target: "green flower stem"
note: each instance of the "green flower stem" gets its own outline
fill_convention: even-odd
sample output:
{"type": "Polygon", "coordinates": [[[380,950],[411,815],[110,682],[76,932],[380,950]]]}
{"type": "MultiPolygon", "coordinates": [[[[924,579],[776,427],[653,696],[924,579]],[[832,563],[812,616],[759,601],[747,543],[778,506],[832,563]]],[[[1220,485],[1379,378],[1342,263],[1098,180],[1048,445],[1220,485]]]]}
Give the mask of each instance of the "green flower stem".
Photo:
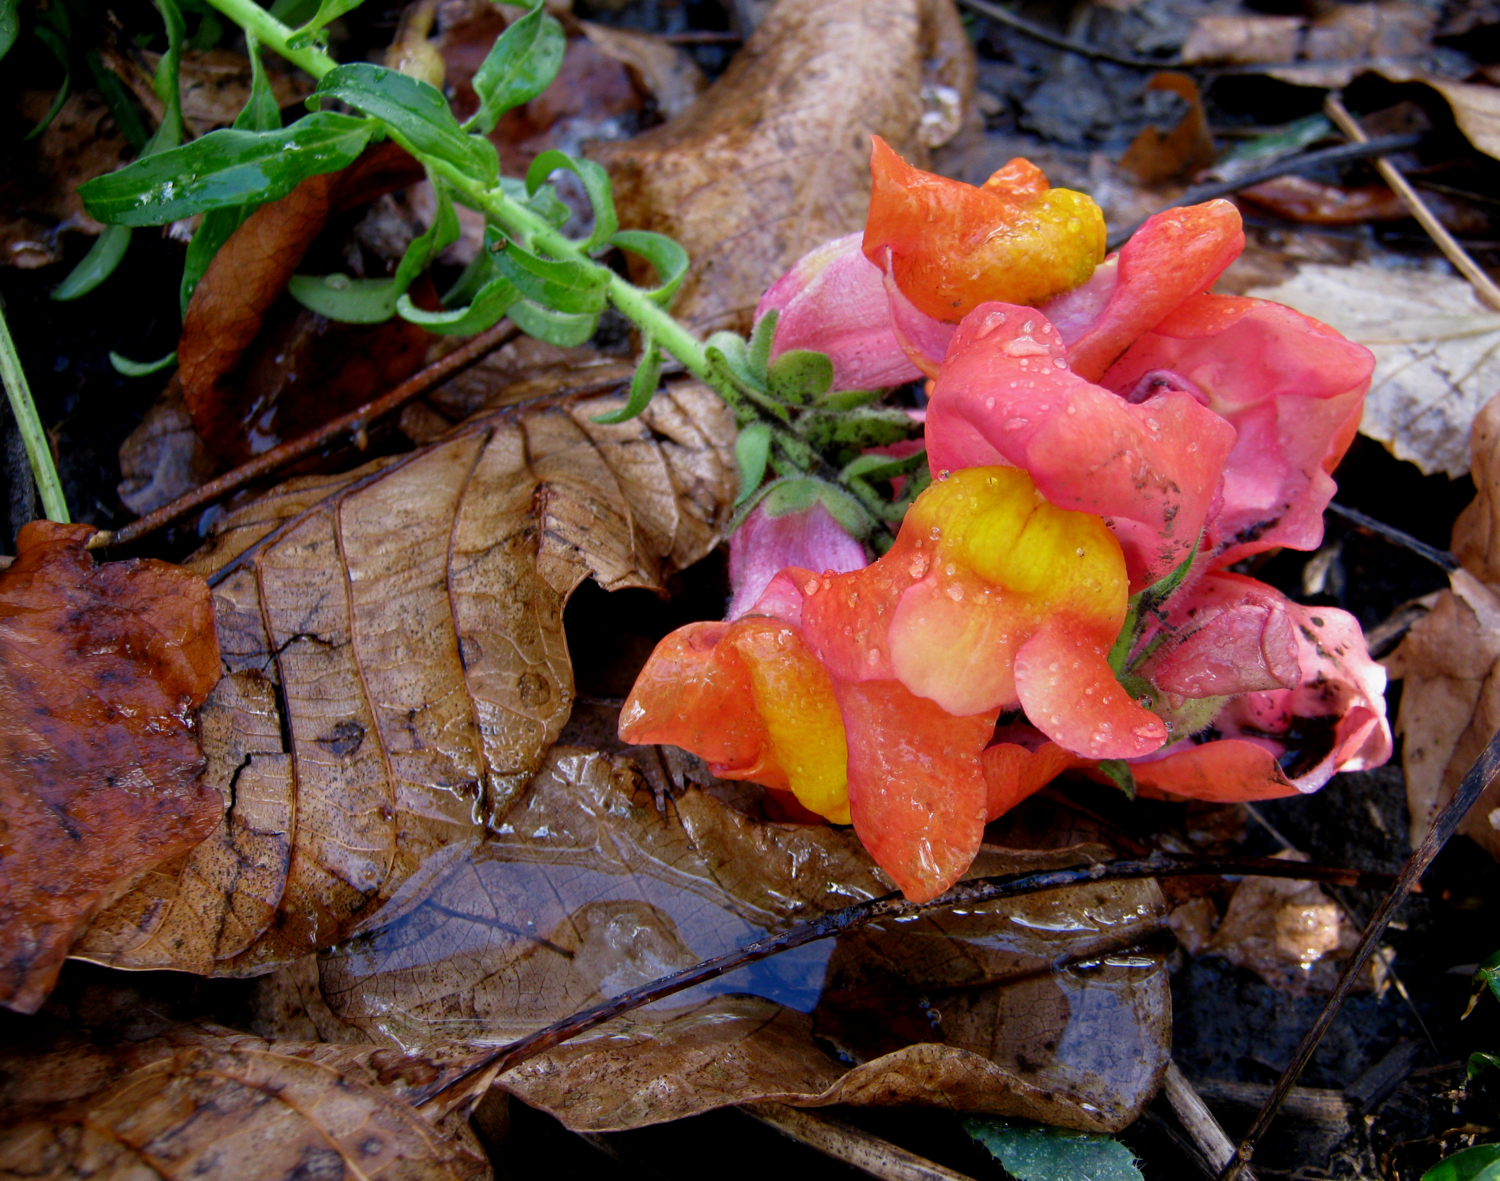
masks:
{"type": "Polygon", "coordinates": [[[70,519],[60,480],[54,465],[49,444],[35,408],[26,379],[3,313],[0,308],[0,374],[29,458],[46,517],[55,522],[68,523],[70,519]]]}
{"type": "MultiPolygon", "coordinates": [[[[530,248],[536,247],[555,258],[576,261],[606,272],[608,297],[618,310],[683,364],[690,373],[712,386],[733,405],[738,394],[712,371],[702,343],[643,291],[593,259],[536,213],[505,197],[498,188],[492,190],[447,162],[422,153],[390,128],[391,138],[433,171],[442,176],[504,230],[530,248]]],[[[338,64],[329,56],[315,49],[292,49],[288,43],[293,31],[252,0],[209,0],[212,5],[242,27],[252,31],[263,44],[319,79],[338,64]]]]}

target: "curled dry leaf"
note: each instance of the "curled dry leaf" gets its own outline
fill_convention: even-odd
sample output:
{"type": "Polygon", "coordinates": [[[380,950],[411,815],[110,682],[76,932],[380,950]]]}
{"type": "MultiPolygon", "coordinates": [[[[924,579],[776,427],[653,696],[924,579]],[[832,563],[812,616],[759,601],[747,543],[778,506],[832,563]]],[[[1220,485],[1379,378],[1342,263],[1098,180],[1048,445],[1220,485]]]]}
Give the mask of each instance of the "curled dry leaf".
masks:
{"type": "Polygon", "coordinates": [[[232,801],[219,828],[199,848],[152,873],[96,920],[76,954],[107,965],[250,976],[342,939],[385,904],[408,895],[465,853],[529,780],[569,715],[574,690],[562,625],[563,605],[580,580],[591,575],[606,588],[661,587],[666,576],[700,558],[716,543],[737,487],[728,410],[710,390],[691,382],[659,394],[642,418],[610,427],[591,420],[622,405],[620,397],[558,398],[478,419],[439,443],[338,476],[296,479],[227,517],[210,543],[187,563],[212,585],[226,673],[201,713],[206,779],[232,801]]]}
{"type": "Polygon", "coordinates": [[[761,293],[809,248],[862,227],[868,207],[870,135],[882,135],[906,160],[925,168],[931,148],[955,136],[973,96],[974,54],[952,0],[780,0],[718,81],[678,117],[627,142],[598,146],[593,153],[611,172],[622,225],[669,234],[685,246],[694,263],[675,306],[676,314],[698,330],[747,329],[761,293]]]}
{"type": "Polygon", "coordinates": [[[40,1179],[88,1176],[98,1181],[201,1178],[209,1181],[352,1176],[377,1181],[466,1181],[490,1178],[490,1167],[466,1123],[454,1119],[435,1126],[403,1098],[414,1086],[440,1077],[448,1063],[392,1050],[269,1042],[222,1029],[181,1027],[163,1036],[107,1048],[76,1042],[30,1058],[12,1053],[0,1058],[0,1103],[8,1116],[0,1133],[0,1174],[40,1179]]]}
{"type": "MultiPolygon", "coordinates": [[[[1500,725],[1500,394],[1491,399],[1473,422],[1472,473],[1478,494],[1454,524],[1452,549],[1463,565],[1449,575],[1453,590],[1441,593],[1432,611],[1413,625],[1405,640],[1386,662],[1392,678],[1405,678],[1395,730],[1402,738],[1413,847],[1426,836],[1438,811],[1451,799],[1465,772],[1500,725]]],[[[1500,784],[1492,784],[1458,829],[1500,860],[1500,784]]]]}
{"type": "Polygon", "coordinates": [[[1173,71],[1164,71],[1153,75],[1146,83],[1146,90],[1173,92],[1186,101],[1188,109],[1177,124],[1165,134],[1154,125],[1146,126],[1132,142],[1119,165],[1143,185],[1158,185],[1211,165],[1216,153],[1198,88],[1191,76],[1173,71]]]}
{"type": "Polygon", "coordinates": [[[1475,415],[1500,385],[1500,315],[1482,305],[1467,282],[1453,275],[1385,269],[1368,264],[1337,266],[1309,264],[1280,286],[1254,289],[1246,293],[1282,303],[1334,327],[1348,338],[1370,348],[1377,358],[1360,430],[1384,444],[1400,459],[1412,461],[1426,474],[1442,471],[1456,479],[1469,469],[1467,441],[1475,415]]]}
{"type": "Polygon", "coordinates": [[[204,763],[195,739],[193,715],[219,677],[219,656],[208,589],[201,577],[155,560],[139,560],[96,566],[83,546],[94,530],[91,526],[32,522],[18,533],[16,560],[0,574],[0,1005],[33,1013],[45,998],[73,942],[92,915],[144,871],[195,846],[212,830],[222,806],[214,786],[198,781],[204,763]]]}
{"type": "MultiPolygon", "coordinates": [[[[623,1130],[731,1104],[768,1099],[800,1105],[921,1103],[1006,1114],[1099,1131],[1129,1124],[1153,1094],[1168,1058],[1169,1008],[1162,957],[1137,949],[1159,926],[1164,903],[1154,882],[1100,883],[912,921],[872,925],[777,956],[603,1025],[501,1075],[497,1085],[581,1131],[623,1130]]],[[[386,1044],[503,1043],[643,983],[892,888],[848,829],[755,822],[698,788],[681,791],[659,812],[655,794],[629,762],[559,746],[501,826],[465,859],[449,867],[394,921],[321,958],[321,1036],[334,1040],[373,1038],[386,1044]]],[[[984,850],[974,872],[989,874],[1076,864],[1103,851],[1089,847],[1045,853],[984,850]]]]}
{"type": "Polygon", "coordinates": [[[423,361],[429,335],[405,321],[359,328],[340,324],[320,342],[328,324],[293,305],[278,309],[283,289],[331,215],[418,180],[422,172],[410,156],[390,142],[368,150],[347,170],[308,177],[287,196],[258,208],[219,250],[194,291],[185,314],[178,355],[183,402],[206,446],[223,461],[233,464],[347,410],[414,373],[423,361]],[[282,358],[311,343],[325,372],[302,372],[297,382],[286,383],[282,358]],[[291,398],[284,407],[276,399],[286,385],[317,390],[317,398],[291,398]],[[274,348],[253,348],[265,327],[279,334],[274,348]]]}

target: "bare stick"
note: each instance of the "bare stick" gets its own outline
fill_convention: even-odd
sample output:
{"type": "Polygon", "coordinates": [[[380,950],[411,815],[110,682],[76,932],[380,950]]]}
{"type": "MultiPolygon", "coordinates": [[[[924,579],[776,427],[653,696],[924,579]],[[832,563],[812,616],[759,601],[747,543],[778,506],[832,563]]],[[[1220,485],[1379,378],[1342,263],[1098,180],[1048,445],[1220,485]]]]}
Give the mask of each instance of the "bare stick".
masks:
{"type": "Polygon", "coordinates": [[[908,1151],[842,1120],[813,1111],[770,1102],[741,1105],[737,1110],[774,1128],[788,1137],[884,1181],[972,1181],[967,1176],[908,1151]]]}
{"type": "MultiPolygon", "coordinates": [[[[1452,264],[1473,286],[1480,300],[1492,309],[1500,310],[1500,288],[1452,236],[1394,164],[1384,156],[1377,156],[1374,161],[1375,167],[1390,188],[1399,195],[1412,214],[1452,264]]],[[[1337,94],[1331,92],[1325,99],[1325,112],[1346,136],[1357,143],[1366,143],[1369,139],[1360,125],[1343,104],[1337,94]]]]}
{"type": "Polygon", "coordinates": [[[1347,994],[1366,967],[1392,917],[1476,801],[1500,772],[1500,731],[1496,732],[1465,776],[1454,796],[1436,817],[1431,831],[1410,857],[1373,916],[1358,946],[1347,962],[1331,996],[1241,1142],[1235,1156],[1220,1175],[1221,1181],[1231,1181],[1243,1177],[1246,1164],[1337,1014],[1347,994]]]}
{"type": "Polygon", "coordinates": [[[429,365],[387,393],[299,437],[271,449],[114,532],[101,531],[86,543],[90,549],[129,544],[347,436],[357,436],[375,421],[398,410],[520,334],[518,329],[505,320],[429,365]]]}
{"type": "MultiPolygon", "coordinates": [[[[1184,1128],[1215,1171],[1220,1170],[1234,1158],[1235,1146],[1196,1090],[1174,1062],[1169,1062],[1163,1081],[1162,1091],[1184,1128]]],[[[1253,1175],[1246,1171],[1247,1181],[1253,1181],[1253,1175]]]]}

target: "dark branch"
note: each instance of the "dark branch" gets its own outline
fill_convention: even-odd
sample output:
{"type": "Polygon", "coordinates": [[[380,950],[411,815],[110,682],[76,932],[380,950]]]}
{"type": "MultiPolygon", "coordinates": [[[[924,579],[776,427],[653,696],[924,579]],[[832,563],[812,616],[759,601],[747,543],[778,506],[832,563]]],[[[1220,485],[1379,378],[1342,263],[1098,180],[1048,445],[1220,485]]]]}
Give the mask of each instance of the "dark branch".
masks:
{"type": "Polygon", "coordinates": [[[1326,511],[1343,521],[1359,532],[1374,536],[1414,553],[1450,573],[1459,568],[1461,562],[1450,552],[1438,549],[1361,512],[1336,503],[1329,503],[1326,511]]]}

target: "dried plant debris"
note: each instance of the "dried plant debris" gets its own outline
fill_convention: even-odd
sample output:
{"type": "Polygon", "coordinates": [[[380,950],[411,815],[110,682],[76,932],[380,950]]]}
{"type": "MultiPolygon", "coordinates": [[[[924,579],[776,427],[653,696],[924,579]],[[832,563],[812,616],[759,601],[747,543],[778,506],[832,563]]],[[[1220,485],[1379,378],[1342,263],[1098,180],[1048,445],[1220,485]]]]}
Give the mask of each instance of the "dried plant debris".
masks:
{"type": "Polygon", "coordinates": [[[1412,461],[1426,474],[1441,471],[1456,479],[1470,467],[1467,440],[1474,417],[1500,384],[1500,315],[1482,305],[1467,282],[1451,274],[1392,269],[1363,263],[1350,266],[1302,265],[1294,278],[1275,287],[1253,289],[1248,294],[1282,303],[1326,323],[1373,351],[1377,361],[1360,431],[1384,444],[1399,458],[1412,461]]]}
{"type": "Polygon", "coordinates": [[[659,395],[642,418],[610,427],[592,420],[622,405],[618,397],[563,399],[474,421],[445,441],[338,476],[296,479],[224,519],[210,543],[187,564],[212,583],[226,675],[201,711],[207,783],[234,801],[207,842],[154,871],[97,919],[76,954],[113,966],[170,968],[216,975],[255,974],[341,940],[384,905],[407,895],[463,857],[533,775],[569,715],[574,690],[561,619],[567,597],[589,575],[606,587],[663,587],[665,577],[702,557],[717,541],[736,487],[728,410],[707,388],[689,382],[659,395]]]}
{"type": "MultiPolygon", "coordinates": [[[[1438,811],[1452,797],[1463,775],[1500,724],[1500,515],[1500,397],[1492,398],[1473,422],[1472,471],[1477,496],[1454,524],[1452,549],[1463,565],[1449,575],[1453,590],[1441,593],[1432,611],[1413,625],[1405,640],[1387,661],[1391,676],[1405,679],[1395,730],[1401,736],[1414,846],[1427,834],[1438,811]]],[[[1500,859],[1500,787],[1497,783],[1482,796],[1458,830],[1500,859]]]]}
{"type": "Polygon", "coordinates": [[[972,94],[974,53],[951,0],[781,0],[734,59],[728,71],[693,104],[667,124],[622,143],[601,145],[593,153],[611,172],[622,225],[665,233],[686,247],[694,265],[674,306],[675,314],[697,330],[746,329],[762,292],[808,249],[862,226],[869,200],[869,136],[880,134],[906,159],[925,167],[930,149],[958,134],[972,94]]]}
{"type": "Polygon", "coordinates": [[[48,993],[73,942],[92,916],[142,873],[191,849],[212,830],[223,807],[215,785],[198,779],[204,764],[194,732],[194,713],[219,677],[219,655],[208,589],[201,577],[159,561],[139,560],[97,566],[83,548],[93,527],[34,522],[19,531],[17,559],[0,574],[0,923],[0,1005],[33,1013],[48,993]]]}
{"type": "MultiPolygon", "coordinates": [[[[1138,946],[1159,927],[1164,903],[1154,882],[1120,882],[1037,895],[1017,902],[865,928],[770,959],[601,1026],[503,1074],[497,1085],[581,1131],[621,1130],[757,1099],[796,1104],[936,1104],[1109,1132],[1130,1122],[1154,1093],[1168,1056],[1169,1019],[1163,958],[1138,946]]],[[[652,979],[891,888],[849,830],[752,821],[696,787],[681,792],[660,812],[656,796],[628,762],[559,747],[493,836],[440,875],[389,924],[352,940],[321,960],[321,997],[311,1008],[324,1038],[403,1044],[503,1043],[652,979]]],[[[1096,847],[1038,854],[993,850],[980,853],[976,874],[1070,865],[1103,852],[1096,847]]]]}
{"type": "Polygon", "coordinates": [[[28,1057],[11,1050],[0,1058],[0,1103],[8,1116],[0,1133],[0,1175],[32,1178],[165,1179],[204,1178],[208,1181],[349,1176],[379,1181],[480,1181],[491,1176],[490,1165],[462,1119],[434,1123],[402,1098],[413,1081],[429,1082],[446,1064],[397,1051],[268,1042],[224,1029],[187,1026],[141,1042],[124,1041],[108,1048],[67,1039],[53,1051],[28,1057]]]}

